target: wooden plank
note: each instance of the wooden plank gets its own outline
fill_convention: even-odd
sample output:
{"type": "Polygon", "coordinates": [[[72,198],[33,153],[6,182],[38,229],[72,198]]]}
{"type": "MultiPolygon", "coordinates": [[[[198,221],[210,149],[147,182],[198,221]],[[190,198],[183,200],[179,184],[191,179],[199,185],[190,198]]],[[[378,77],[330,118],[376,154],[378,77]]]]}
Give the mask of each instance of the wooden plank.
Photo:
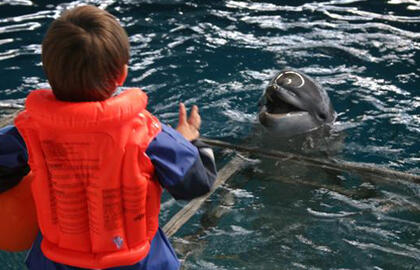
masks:
{"type": "Polygon", "coordinates": [[[14,119],[21,110],[18,110],[12,113],[13,114],[8,115],[5,117],[0,119],[0,128],[2,128],[8,125],[9,125],[13,124],[14,120],[14,119]]]}
{"type": "Polygon", "coordinates": [[[169,237],[170,237],[177,232],[179,228],[183,226],[197,211],[201,206],[214,192],[218,187],[230,179],[243,165],[246,161],[238,156],[236,156],[230,161],[220,170],[218,172],[218,176],[211,190],[206,194],[202,196],[191,201],[186,205],[178,212],[167,222],[163,228],[164,233],[169,237]]]}

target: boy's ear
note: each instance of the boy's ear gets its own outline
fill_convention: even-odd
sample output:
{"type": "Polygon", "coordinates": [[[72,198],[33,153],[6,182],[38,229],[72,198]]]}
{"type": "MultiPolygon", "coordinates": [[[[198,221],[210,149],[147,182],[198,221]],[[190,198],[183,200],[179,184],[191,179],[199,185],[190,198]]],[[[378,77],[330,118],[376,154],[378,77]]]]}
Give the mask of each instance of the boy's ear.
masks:
{"type": "Polygon", "coordinates": [[[125,65],[123,66],[123,70],[119,78],[117,78],[116,85],[117,86],[122,86],[124,83],[127,77],[128,73],[128,67],[129,66],[125,65]]]}

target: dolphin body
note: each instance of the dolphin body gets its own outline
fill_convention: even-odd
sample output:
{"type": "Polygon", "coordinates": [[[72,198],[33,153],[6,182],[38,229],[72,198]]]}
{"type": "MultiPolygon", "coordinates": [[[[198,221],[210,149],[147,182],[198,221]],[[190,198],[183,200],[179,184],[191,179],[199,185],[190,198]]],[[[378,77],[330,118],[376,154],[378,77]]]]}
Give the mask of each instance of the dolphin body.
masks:
{"type": "Polygon", "coordinates": [[[327,93],[321,86],[308,76],[300,72],[293,70],[283,70],[276,75],[270,82],[264,92],[259,104],[259,110],[258,117],[259,121],[269,134],[272,136],[288,137],[309,132],[324,126],[329,126],[336,118],[336,114],[329,97],[327,93]]]}

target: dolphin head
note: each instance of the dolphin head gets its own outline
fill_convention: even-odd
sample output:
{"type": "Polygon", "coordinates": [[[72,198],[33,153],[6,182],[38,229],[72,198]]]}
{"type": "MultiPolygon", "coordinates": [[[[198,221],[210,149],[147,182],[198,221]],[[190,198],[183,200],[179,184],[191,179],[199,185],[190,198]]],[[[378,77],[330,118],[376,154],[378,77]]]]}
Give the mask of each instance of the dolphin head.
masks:
{"type": "Polygon", "coordinates": [[[319,128],[324,125],[331,123],[335,120],[336,114],[326,91],[312,79],[300,72],[292,70],[284,70],[277,74],[271,81],[267,87],[260,101],[260,108],[258,116],[260,122],[266,129],[270,133],[277,136],[291,136],[308,132],[319,128]]]}

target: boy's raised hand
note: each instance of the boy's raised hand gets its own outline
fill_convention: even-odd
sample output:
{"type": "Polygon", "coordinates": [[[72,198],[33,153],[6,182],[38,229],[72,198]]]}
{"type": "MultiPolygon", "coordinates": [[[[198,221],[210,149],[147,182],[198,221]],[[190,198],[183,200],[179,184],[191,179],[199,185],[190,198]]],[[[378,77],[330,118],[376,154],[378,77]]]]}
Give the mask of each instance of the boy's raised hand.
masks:
{"type": "Polygon", "coordinates": [[[184,136],[187,140],[192,141],[198,138],[200,134],[199,131],[201,123],[201,118],[198,111],[198,108],[195,104],[192,108],[189,118],[187,120],[187,114],[185,106],[183,103],[180,103],[179,108],[179,122],[177,127],[176,130],[184,136]]]}

